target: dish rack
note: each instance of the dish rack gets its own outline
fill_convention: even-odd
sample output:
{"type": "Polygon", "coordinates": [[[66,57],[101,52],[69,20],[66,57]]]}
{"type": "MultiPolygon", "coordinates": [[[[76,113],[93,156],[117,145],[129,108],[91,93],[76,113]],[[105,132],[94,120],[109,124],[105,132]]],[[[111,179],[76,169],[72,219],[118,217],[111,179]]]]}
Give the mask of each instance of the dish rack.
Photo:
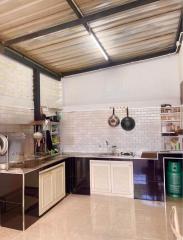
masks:
{"type": "MultiPolygon", "coordinates": [[[[46,155],[50,154],[50,153],[47,148],[46,143],[46,130],[49,130],[50,132],[52,143],[52,144],[54,147],[55,150],[56,148],[59,154],[60,152],[60,143],[61,145],[60,136],[60,122],[61,121],[57,122],[50,121],[47,127],[45,129],[44,125],[45,121],[34,121],[33,125],[34,127],[34,133],[38,131],[42,133],[43,135],[43,139],[42,139],[40,148],[38,149],[36,141],[34,141],[34,154],[37,155],[46,155]]],[[[57,155],[52,153],[51,153],[51,155],[57,155]]]]}

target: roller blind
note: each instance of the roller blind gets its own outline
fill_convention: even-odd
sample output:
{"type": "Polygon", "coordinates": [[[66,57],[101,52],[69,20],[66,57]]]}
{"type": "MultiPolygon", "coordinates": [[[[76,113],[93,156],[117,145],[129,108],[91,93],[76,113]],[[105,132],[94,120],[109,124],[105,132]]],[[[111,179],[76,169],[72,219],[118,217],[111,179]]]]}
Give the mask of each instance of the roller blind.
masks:
{"type": "Polygon", "coordinates": [[[25,66],[13,60],[2,55],[0,55],[0,123],[10,123],[23,124],[30,123],[33,119],[33,82],[32,77],[33,73],[32,69],[25,66]]]}
{"type": "Polygon", "coordinates": [[[62,83],[61,81],[57,81],[43,74],[41,74],[40,77],[40,92],[41,102],[41,106],[44,106],[50,108],[56,108],[60,109],[62,106],[62,83]]]}

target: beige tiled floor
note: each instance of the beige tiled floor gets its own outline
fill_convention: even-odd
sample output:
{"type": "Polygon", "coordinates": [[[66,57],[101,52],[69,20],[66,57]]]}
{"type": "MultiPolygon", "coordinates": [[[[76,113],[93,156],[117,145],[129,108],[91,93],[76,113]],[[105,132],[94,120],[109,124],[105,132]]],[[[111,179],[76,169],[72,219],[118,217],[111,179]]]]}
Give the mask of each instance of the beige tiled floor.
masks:
{"type": "Polygon", "coordinates": [[[91,196],[70,195],[61,202],[28,229],[24,232],[21,232],[4,228],[0,228],[0,240],[79,240],[166,240],[173,239],[167,220],[171,205],[177,205],[180,223],[183,231],[183,201],[177,201],[173,202],[171,201],[166,204],[158,202],[142,201],[117,197],[99,196],[91,196]]]}

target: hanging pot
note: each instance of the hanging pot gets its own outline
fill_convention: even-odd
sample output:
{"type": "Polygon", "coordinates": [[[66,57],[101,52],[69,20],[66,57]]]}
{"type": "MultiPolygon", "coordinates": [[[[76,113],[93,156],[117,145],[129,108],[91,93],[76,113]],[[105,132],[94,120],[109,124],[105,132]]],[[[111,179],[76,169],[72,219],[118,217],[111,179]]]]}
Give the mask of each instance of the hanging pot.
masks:
{"type": "Polygon", "coordinates": [[[6,137],[4,135],[0,134],[0,155],[2,156],[6,154],[8,150],[8,141],[6,137]]]}
{"type": "Polygon", "coordinates": [[[127,131],[131,131],[135,126],[135,120],[133,118],[129,117],[129,115],[128,106],[126,109],[127,116],[121,120],[121,127],[125,130],[127,131]]]}
{"type": "Polygon", "coordinates": [[[117,127],[118,126],[120,122],[119,118],[115,115],[115,109],[113,106],[113,111],[111,116],[110,116],[108,120],[108,124],[112,127],[117,127]]]}

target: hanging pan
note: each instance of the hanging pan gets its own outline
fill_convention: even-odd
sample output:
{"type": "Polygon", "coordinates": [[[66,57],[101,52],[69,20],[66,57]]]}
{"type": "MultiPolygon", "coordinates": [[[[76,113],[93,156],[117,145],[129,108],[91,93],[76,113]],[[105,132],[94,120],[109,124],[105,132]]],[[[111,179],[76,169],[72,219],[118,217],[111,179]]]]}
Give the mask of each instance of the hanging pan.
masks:
{"type": "Polygon", "coordinates": [[[8,142],[7,137],[3,136],[5,135],[0,134],[0,156],[2,156],[6,154],[8,150],[8,142]]]}
{"type": "Polygon", "coordinates": [[[113,106],[113,111],[111,116],[110,116],[108,120],[108,124],[112,127],[117,127],[118,126],[120,122],[119,118],[115,115],[115,109],[113,106]]]}
{"type": "Polygon", "coordinates": [[[126,110],[127,116],[121,120],[121,126],[123,129],[127,131],[131,131],[135,126],[135,120],[133,118],[129,117],[129,111],[127,106],[126,110]]]}

